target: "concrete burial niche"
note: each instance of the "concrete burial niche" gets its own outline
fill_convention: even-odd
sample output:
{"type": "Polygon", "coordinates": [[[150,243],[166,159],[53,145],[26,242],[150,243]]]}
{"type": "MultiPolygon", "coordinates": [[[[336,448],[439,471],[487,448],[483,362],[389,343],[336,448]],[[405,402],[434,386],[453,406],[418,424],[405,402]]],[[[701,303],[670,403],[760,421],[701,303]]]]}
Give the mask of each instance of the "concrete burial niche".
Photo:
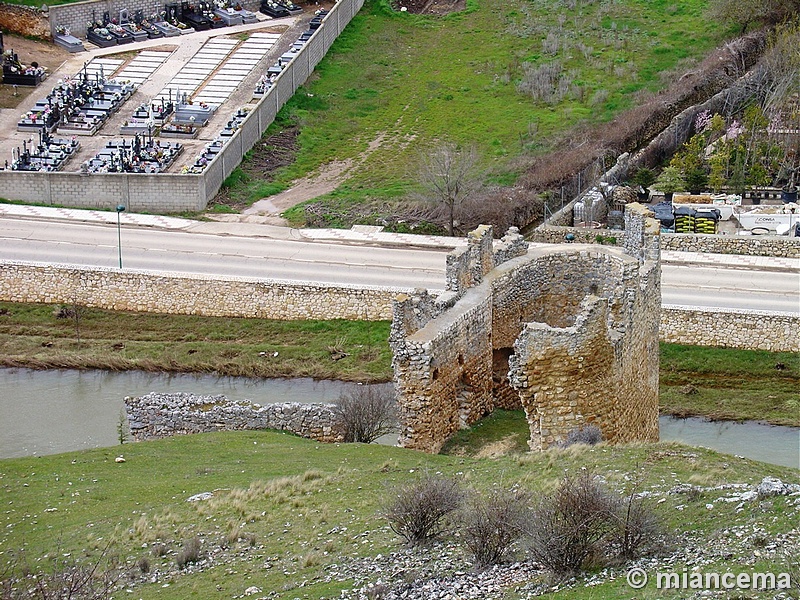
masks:
{"type": "Polygon", "coordinates": [[[627,206],[625,240],[622,249],[597,245],[555,244],[530,248],[514,228],[500,242],[493,242],[491,228],[484,226],[469,234],[467,247],[448,256],[447,292],[435,298],[423,290],[396,298],[390,342],[393,352],[394,379],[401,409],[400,445],[435,453],[453,433],[499,408],[524,408],[531,429],[530,448],[538,451],[564,440],[570,431],[594,423],[609,442],[650,441],[658,440],[658,331],[660,304],[659,228],[647,209],[639,205],[627,206]]]}

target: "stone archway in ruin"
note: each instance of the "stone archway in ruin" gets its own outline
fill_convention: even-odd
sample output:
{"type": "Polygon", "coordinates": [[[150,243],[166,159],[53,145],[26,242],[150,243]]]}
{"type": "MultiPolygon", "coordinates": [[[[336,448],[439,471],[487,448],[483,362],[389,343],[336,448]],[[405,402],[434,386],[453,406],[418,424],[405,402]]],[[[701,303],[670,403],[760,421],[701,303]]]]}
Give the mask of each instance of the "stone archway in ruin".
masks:
{"type": "Polygon", "coordinates": [[[493,244],[490,227],[482,227],[468,235],[468,246],[448,256],[448,291],[435,299],[424,290],[396,299],[390,342],[393,352],[394,379],[401,410],[401,445],[435,453],[457,429],[471,424],[498,407],[525,409],[531,431],[530,448],[543,449],[563,439],[573,429],[590,422],[599,426],[605,438],[613,442],[657,439],[658,323],[660,300],[657,227],[648,222],[647,209],[629,205],[623,249],[592,245],[555,244],[530,248],[515,230],[493,244]]]}

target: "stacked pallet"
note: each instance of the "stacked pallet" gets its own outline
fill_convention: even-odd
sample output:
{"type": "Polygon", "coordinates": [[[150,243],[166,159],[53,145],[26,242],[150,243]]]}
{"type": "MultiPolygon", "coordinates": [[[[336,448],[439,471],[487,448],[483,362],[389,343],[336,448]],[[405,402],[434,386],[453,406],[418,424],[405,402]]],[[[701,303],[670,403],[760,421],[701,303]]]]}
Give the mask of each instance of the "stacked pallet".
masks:
{"type": "Polygon", "coordinates": [[[699,211],[696,213],[694,231],[695,233],[710,234],[715,234],[717,231],[717,224],[719,217],[718,212],[711,210],[707,211],[699,211]]]}
{"type": "Polygon", "coordinates": [[[685,207],[679,207],[674,210],[675,233],[694,233],[695,231],[696,209],[685,207]]]}

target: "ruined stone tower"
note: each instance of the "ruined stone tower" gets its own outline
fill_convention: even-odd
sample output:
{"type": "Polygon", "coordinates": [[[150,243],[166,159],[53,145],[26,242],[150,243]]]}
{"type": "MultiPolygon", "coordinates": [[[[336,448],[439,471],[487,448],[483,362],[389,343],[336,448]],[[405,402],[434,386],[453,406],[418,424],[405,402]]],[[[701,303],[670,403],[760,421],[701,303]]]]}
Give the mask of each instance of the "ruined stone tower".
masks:
{"type": "Polygon", "coordinates": [[[482,226],[468,235],[468,245],[447,256],[447,291],[435,298],[424,289],[395,299],[390,342],[393,352],[394,379],[401,411],[400,445],[435,453],[454,432],[499,408],[524,408],[530,425],[530,449],[543,449],[564,439],[571,430],[590,423],[599,426],[605,439],[611,442],[658,440],[658,332],[660,301],[659,227],[645,207],[635,204],[626,207],[624,239],[621,248],[598,245],[554,244],[530,248],[515,228],[497,242],[493,242],[491,227],[482,226]]]}

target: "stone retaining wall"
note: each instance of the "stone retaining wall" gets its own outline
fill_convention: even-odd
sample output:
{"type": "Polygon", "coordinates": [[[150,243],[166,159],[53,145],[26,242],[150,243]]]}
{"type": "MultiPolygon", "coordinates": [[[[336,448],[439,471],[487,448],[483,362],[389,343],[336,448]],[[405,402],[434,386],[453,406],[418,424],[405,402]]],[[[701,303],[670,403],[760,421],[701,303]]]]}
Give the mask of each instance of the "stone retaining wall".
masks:
{"type": "Polygon", "coordinates": [[[727,236],[696,234],[661,234],[661,246],[662,250],[758,256],[769,256],[793,258],[800,258],[800,238],[781,236],[727,236]]]}
{"type": "MultiPolygon", "coordinates": [[[[702,234],[687,234],[661,233],[660,240],[662,251],[675,251],[755,256],[766,256],[792,258],[800,258],[800,238],[783,236],[729,236],[702,234]]],[[[621,245],[625,238],[625,231],[606,229],[588,229],[548,224],[539,227],[528,234],[527,240],[534,243],[564,243],[569,233],[574,237],[574,243],[597,243],[603,245],[621,245]]]]}
{"type": "Polygon", "coordinates": [[[125,397],[126,413],[131,434],[136,441],[152,440],[178,434],[204,433],[215,431],[258,430],[270,429],[288,431],[300,436],[324,442],[341,442],[343,438],[339,430],[332,404],[283,403],[263,405],[255,404],[245,401],[232,401],[221,395],[206,396],[183,393],[162,394],[150,393],[142,397],[125,397]]]}
{"type": "Polygon", "coordinates": [[[660,323],[660,341],[687,345],[764,350],[774,352],[800,352],[800,314],[791,314],[751,310],[741,310],[737,311],[669,305],[662,307],[660,323]]]}
{"type": "Polygon", "coordinates": [[[190,274],[160,275],[152,272],[13,262],[2,262],[0,266],[0,301],[35,303],[66,303],[111,310],[210,316],[261,318],[288,320],[320,319],[387,320],[392,318],[391,300],[405,289],[371,286],[342,286],[320,283],[302,283],[229,277],[213,277],[190,274]]]}

